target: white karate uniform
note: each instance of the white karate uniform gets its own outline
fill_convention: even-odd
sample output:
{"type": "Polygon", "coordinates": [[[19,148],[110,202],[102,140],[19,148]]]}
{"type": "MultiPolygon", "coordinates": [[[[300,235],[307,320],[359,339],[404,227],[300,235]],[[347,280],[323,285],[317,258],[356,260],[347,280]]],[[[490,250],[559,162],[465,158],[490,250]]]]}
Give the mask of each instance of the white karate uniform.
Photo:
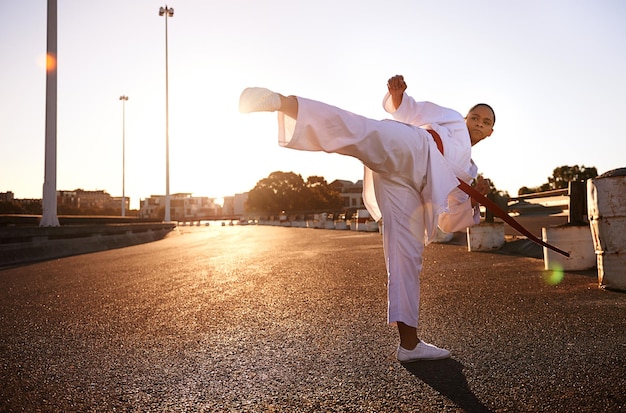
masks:
{"type": "Polygon", "coordinates": [[[294,120],[278,111],[279,145],[292,149],[337,153],[354,157],[362,161],[365,167],[363,198],[368,211],[377,220],[383,217],[383,244],[388,276],[388,323],[402,322],[415,328],[418,324],[420,287],[419,278],[421,270],[424,245],[433,237],[438,223],[447,233],[459,230],[477,222],[469,197],[457,188],[457,176],[469,183],[476,175],[476,167],[471,160],[471,147],[469,135],[462,114],[427,102],[417,102],[405,94],[399,109],[394,111],[388,94],[382,104],[397,120],[374,120],[319,102],[298,97],[298,118],[294,120]],[[441,155],[431,135],[422,127],[432,129],[439,133],[444,145],[445,157],[441,155]]]}

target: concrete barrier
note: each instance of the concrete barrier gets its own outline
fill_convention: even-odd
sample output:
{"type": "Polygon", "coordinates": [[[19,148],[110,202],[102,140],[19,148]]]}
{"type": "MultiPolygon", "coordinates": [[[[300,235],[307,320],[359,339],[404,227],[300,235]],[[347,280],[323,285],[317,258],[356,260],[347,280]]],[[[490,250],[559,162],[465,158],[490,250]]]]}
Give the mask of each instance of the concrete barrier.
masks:
{"type": "Polygon", "coordinates": [[[556,246],[570,254],[570,256],[566,257],[543,246],[544,264],[544,270],[550,270],[559,269],[567,271],[575,271],[591,269],[596,266],[596,260],[591,233],[589,225],[565,225],[554,227],[544,227],[542,230],[542,240],[548,243],[556,246]]]}
{"type": "Polygon", "coordinates": [[[0,227],[0,267],[19,265],[40,261],[93,252],[124,247],[158,240],[163,238],[177,226],[173,223],[137,223],[135,224],[86,225],[49,227],[14,226],[0,227]]]}
{"type": "Polygon", "coordinates": [[[505,243],[505,237],[504,224],[499,222],[492,223],[484,222],[467,228],[467,233],[468,251],[491,251],[500,249],[505,243]]]}
{"type": "Polygon", "coordinates": [[[598,273],[598,280],[601,287],[619,290],[626,290],[626,167],[617,170],[608,172],[596,178],[588,180],[588,214],[597,261],[598,273]]]}
{"type": "Polygon", "coordinates": [[[335,229],[340,230],[347,230],[348,228],[347,224],[345,220],[339,220],[335,222],[335,229]]]}

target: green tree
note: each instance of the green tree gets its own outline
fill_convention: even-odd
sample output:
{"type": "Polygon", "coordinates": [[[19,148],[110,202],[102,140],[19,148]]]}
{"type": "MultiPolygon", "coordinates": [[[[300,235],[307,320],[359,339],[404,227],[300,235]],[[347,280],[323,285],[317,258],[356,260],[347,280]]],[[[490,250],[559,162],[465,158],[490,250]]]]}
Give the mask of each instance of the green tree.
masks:
{"type": "Polygon", "coordinates": [[[282,211],[299,211],[328,210],[341,208],[342,202],[340,195],[329,187],[324,178],[316,176],[310,176],[305,183],[301,175],[290,172],[284,172],[278,171],[272,173],[266,178],[259,181],[253,189],[249,192],[245,207],[248,212],[269,213],[278,213],[282,211]]]}
{"type": "Polygon", "coordinates": [[[553,176],[548,178],[548,183],[551,189],[559,189],[568,188],[568,184],[571,180],[575,182],[584,181],[590,178],[594,178],[598,175],[596,167],[586,167],[583,165],[579,167],[578,165],[570,166],[565,165],[555,168],[553,171],[553,176]]]}
{"type": "MultiPolygon", "coordinates": [[[[489,191],[484,195],[489,199],[494,202],[503,209],[507,210],[506,209],[510,197],[507,191],[498,190],[492,180],[484,177],[482,173],[477,176],[483,178],[488,183],[489,187],[489,191]]],[[[488,209],[485,214],[485,218],[486,222],[494,223],[494,217],[492,211],[488,209]]]]}
{"type": "Polygon", "coordinates": [[[305,185],[301,176],[291,172],[288,173],[277,171],[272,173],[266,178],[260,180],[252,190],[248,194],[248,198],[245,206],[247,211],[260,212],[277,213],[283,210],[291,210],[300,209],[297,200],[297,195],[300,194],[305,185]]]}
{"type": "Polygon", "coordinates": [[[22,209],[17,205],[11,202],[0,202],[0,213],[5,214],[18,214],[22,213],[22,209]]]}
{"type": "Polygon", "coordinates": [[[488,178],[485,178],[483,174],[481,173],[477,175],[479,176],[477,177],[482,178],[488,183],[489,187],[489,192],[484,196],[491,196],[493,199],[494,197],[507,198],[507,199],[510,197],[507,191],[498,190],[492,180],[488,178]]]}
{"type": "Polygon", "coordinates": [[[12,202],[4,202],[0,203],[0,213],[5,214],[18,214],[37,215],[41,215],[42,209],[41,201],[35,202],[22,203],[18,201],[14,201],[12,202]]]}
{"type": "Polygon", "coordinates": [[[519,189],[518,191],[518,195],[523,195],[535,193],[548,191],[551,190],[550,185],[549,183],[544,183],[543,185],[536,187],[528,187],[524,186],[519,189]]]}
{"type": "Polygon", "coordinates": [[[332,189],[324,178],[319,176],[309,176],[307,180],[303,195],[304,209],[320,211],[318,210],[336,210],[341,209],[343,205],[343,201],[340,195],[336,190],[332,189]]]}
{"type": "Polygon", "coordinates": [[[574,182],[583,181],[598,176],[596,167],[588,167],[575,165],[571,166],[567,165],[563,165],[554,169],[552,176],[547,178],[549,181],[537,187],[521,187],[518,191],[518,195],[522,195],[558,189],[568,188],[569,182],[574,181],[574,182]]]}

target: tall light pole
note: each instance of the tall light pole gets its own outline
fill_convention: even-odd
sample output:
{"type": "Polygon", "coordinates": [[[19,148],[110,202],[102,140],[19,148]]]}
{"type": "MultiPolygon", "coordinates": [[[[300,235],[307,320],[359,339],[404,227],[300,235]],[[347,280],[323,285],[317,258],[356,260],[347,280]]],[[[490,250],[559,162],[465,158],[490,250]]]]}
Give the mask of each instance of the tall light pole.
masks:
{"type": "Polygon", "coordinates": [[[40,226],[45,227],[56,227],[60,226],[57,214],[57,196],[56,189],[57,167],[56,163],[57,159],[57,0],[48,0],[47,21],[47,45],[46,68],[46,106],[45,129],[45,170],[42,201],[42,218],[40,222],[40,226]]]}
{"type": "Polygon", "coordinates": [[[128,96],[122,95],[119,99],[121,100],[123,105],[122,134],[122,193],[122,199],[121,216],[125,218],[125,102],[128,101],[128,96]]]}
{"type": "Polygon", "coordinates": [[[167,23],[168,17],[173,17],[174,13],[174,8],[169,8],[166,6],[159,9],[159,16],[165,16],[165,72],[166,106],[165,122],[166,134],[166,181],[165,214],[164,221],[168,222],[171,221],[170,206],[169,170],[169,119],[168,106],[169,102],[168,95],[168,36],[167,23]]]}

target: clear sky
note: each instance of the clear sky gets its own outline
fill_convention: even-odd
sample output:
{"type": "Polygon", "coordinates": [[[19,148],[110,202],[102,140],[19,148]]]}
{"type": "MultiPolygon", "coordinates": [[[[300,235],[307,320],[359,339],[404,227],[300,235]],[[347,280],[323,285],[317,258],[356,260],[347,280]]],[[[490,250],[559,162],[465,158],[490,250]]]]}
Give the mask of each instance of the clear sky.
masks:
{"type": "MultiPolygon", "coordinates": [[[[521,186],[540,186],[558,165],[597,166],[599,173],[626,166],[626,137],[623,126],[626,108],[626,2],[619,0],[438,1],[404,0],[266,0],[171,0],[175,15],[168,19],[169,55],[170,193],[185,192],[218,198],[250,190],[273,170],[323,176],[327,179],[361,180],[362,168],[358,161],[337,155],[298,152],[276,146],[276,114],[240,114],[237,108],[240,92],[247,86],[264,86],[279,92],[313,98],[377,119],[387,117],[381,105],[388,77],[403,73],[413,97],[456,109],[463,114],[475,103],[486,102],[495,108],[497,119],[493,136],[474,147],[473,157],[482,173],[500,189],[515,195],[521,186]]],[[[165,22],[157,10],[166,3],[154,0],[109,1],[58,0],[58,123],[57,190],[105,190],[114,196],[122,196],[122,104],[118,97],[126,94],[126,195],[132,198],[131,208],[138,208],[140,198],[165,193],[165,22]]],[[[0,43],[0,192],[13,191],[16,198],[41,198],[44,177],[45,107],[45,69],[47,1],[43,0],[2,1],[0,43]]]]}

